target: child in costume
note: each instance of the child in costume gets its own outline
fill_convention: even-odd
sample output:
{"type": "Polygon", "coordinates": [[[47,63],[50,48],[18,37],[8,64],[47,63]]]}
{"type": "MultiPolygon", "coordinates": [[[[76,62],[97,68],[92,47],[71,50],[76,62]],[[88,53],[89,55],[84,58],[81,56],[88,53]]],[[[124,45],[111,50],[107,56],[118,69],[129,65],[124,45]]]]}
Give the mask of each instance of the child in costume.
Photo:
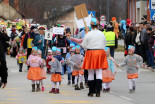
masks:
{"type": "Polygon", "coordinates": [[[61,75],[64,75],[64,69],[65,61],[63,57],[61,55],[61,49],[57,49],[57,55],[61,56],[62,58],[61,63],[62,67],[62,71],[61,75]]]}
{"type": "Polygon", "coordinates": [[[106,47],[105,50],[107,58],[108,64],[109,67],[105,70],[102,71],[102,75],[103,87],[103,92],[110,92],[110,83],[112,82],[114,73],[114,64],[110,55],[110,48],[108,47],[106,47]]]}
{"type": "Polygon", "coordinates": [[[42,51],[40,50],[38,50],[38,55],[42,60],[43,62],[40,68],[41,68],[41,76],[42,80],[41,78],[40,83],[42,87],[42,89],[40,90],[45,91],[44,82],[43,84],[43,79],[46,79],[46,72],[44,66],[45,68],[45,63],[46,63],[44,59],[42,57],[42,51]]]}
{"type": "Polygon", "coordinates": [[[61,63],[62,57],[59,55],[57,55],[57,48],[56,47],[52,47],[52,54],[53,56],[52,61],[49,62],[49,65],[51,65],[51,70],[52,76],[51,74],[52,88],[50,92],[49,90],[49,93],[53,93],[58,94],[59,92],[59,87],[61,80],[61,76],[62,68],[61,63]],[[55,89],[55,83],[57,87],[55,89]]]}
{"type": "Polygon", "coordinates": [[[140,67],[141,66],[142,66],[143,61],[142,57],[136,54],[134,54],[135,48],[134,46],[130,45],[129,44],[128,51],[128,55],[125,57],[124,62],[118,65],[116,65],[120,67],[127,66],[126,69],[127,73],[127,77],[129,80],[129,93],[131,93],[135,92],[136,86],[136,78],[138,78],[138,70],[140,67]]]}
{"type": "Polygon", "coordinates": [[[23,63],[19,63],[19,57],[22,56],[26,56],[27,54],[28,53],[24,53],[24,49],[21,47],[19,50],[19,52],[16,57],[17,60],[19,64],[18,63],[19,67],[19,72],[22,72],[23,63]]]}
{"type": "Polygon", "coordinates": [[[52,60],[52,51],[50,50],[48,50],[47,57],[46,56],[46,61],[47,73],[51,74],[50,69],[51,71],[51,67],[48,63],[52,60]]]}
{"type": "MultiPolygon", "coordinates": [[[[71,67],[68,62],[71,56],[72,48],[75,47],[75,44],[72,44],[71,42],[70,46],[69,51],[66,55],[65,62],[66,60],[66,66],[68,78],[68,85],[72,84],[71,83],[71,76],[72,72],[71,71],[71,67]]],[[[74,51],[75,51],[75,50],[74,49],[74,51]]]]}
{"type": "Polygon", "coordinates": [[[80,53],[80,49],[81,49],[79,45],[78,44],[75,48],[75,53],[72,57],[71,55],[70,62],[71,63],[73,70],[72,75],[75,76],[75,90],[79,90],[84,89],[83,85],[84,71],[81,69],[84,57],[83,59],[83,57],[80,53]],[[78,77],[80,80],[80,87],[79,89],[78,82],[78,77]]]}
{"type": "Polygon", "coordinates": [[[36,91],[39,92],[40,91],[40,87],[39,80],[41,80],[42,79],[41,74],[41,68],[40,67],[43,63],[42,59],[38,56],[38,51],[37,47],[33,47],[32,50],[32,55],[28,58],[27,65],[30,66],[27,77],[27,79],[32,81],[32,92],[35,92],[35,82],[37,86],[37,87],[36,91]]]}

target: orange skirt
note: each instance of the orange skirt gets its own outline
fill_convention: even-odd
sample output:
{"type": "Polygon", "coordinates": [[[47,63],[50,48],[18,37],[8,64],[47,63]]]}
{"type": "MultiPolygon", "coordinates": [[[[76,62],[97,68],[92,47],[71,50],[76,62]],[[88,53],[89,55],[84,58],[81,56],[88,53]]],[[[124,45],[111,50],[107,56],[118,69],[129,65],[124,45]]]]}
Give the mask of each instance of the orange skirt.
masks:
{"type": "Polygon", "coordinates": [[[82,69],[87,69],[85,70],[89,69],[87,70],[92,69],[103,69],[104,70],[108,68],[108,65],[107,58],[106,54],[104,50],[87,50],[85,56],[83,64],[82,69]]]}
{"type": "Polygon", "coordinates": [[[41,77],[42,79],[46,79],[46,72],[44,68],[41,68],[41,77]]]}
{"type": "Polygon", "coordinates": [[[102,81],[103,83],[107,83],[112,82],[113,76],[111,70],[103,70],[102,73],[102,81]]]}
{"type": "Polygon", "coordinates": [[[84,74],[83,70],[79,70],[79,71],[74,70],[72,73],[72,76],[77,76],[78,75],[79,77],[79,74],[84,75],[84,74]]]}
{"type": "Polygon", "coordinates": [[[132,73],[134,74],[128,73],[127,76],[128,79],[133,79],[138,78],[138,73],[132,73]]]}
{"type": "Polygon", "coordinates": [[[39,67],[30,67],[28,72],[27,79],[32,80],[41,80],[42,79],[41,76],[41,68],[39,67]]]}
{"type": "Polygon", "coordinates": [[[63,79],[61,79],[61,74],[52,74],[51,77],[51,81],[55,82],[59,82],[63,79]]]}

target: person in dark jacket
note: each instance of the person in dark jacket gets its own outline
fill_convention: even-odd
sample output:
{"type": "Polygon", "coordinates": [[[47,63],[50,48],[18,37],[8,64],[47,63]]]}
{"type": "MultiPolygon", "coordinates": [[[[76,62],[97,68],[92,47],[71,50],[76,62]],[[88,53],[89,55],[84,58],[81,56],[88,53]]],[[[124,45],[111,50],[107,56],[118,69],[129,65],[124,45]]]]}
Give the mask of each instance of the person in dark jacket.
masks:
{"type": "Polygon", "coordinates": [[[8,46],[9,48],[9,44],[6,42],[10,40],[10,39],[7,34],[5,30],[3,32],[1,28],[0,27],[0,40],[3,47],[4,55],[7,51],[8,46]]]}
{"type": "MultiPolygon", "coordinates": [[[[6,62],[3,48],[1,41],[0,42],[0,78],[1,76],[0,85],[0,89],[2,85],[2,88],[5,88],[7,84],[7,80],[8,72],[7,73],[8,67],[7,69],[6,62]]],[[[1,39],[1,38],[0,37],[0,39],[1,39]]]]}
{"type": "Polygon", "coordinates": [[[145,38],[147,34],[147,29],[146,31],[147,27],[145,23],[142,25],[142,30],[140,35],[141,45],[141,55],[143,59],[143,61],[147,63],[148,65],[148,60],[146,54],[146,49],[147,51],[146,47],[147,48],[145,44],[146,40],[145,42],[145,38]]]}
{"type": "Polygon", "coordinates": [[[155,36],[153,32],[151,27],[149,28],[147,28],[147,32],[149,36],[148,42],[148,46],[149,50],[148,49],[149,55],[148,53],[149,57],[149,63],[150,67],[155,68],[154,57],[154,52],[153,48],[154,44],[155,36]]]}
{"type": "Polygon", "coordinates": [[[67,52],[68,47],[69,49],[70,43],[65,36],[61,35],[58,35],[56,40],[53,45],[53,46],[57,46],[56,47],[61,49],[61,53],[62,57],[66,58],[65,57],[67,52]]]}
{"type": "MultiPolygon", "coordinates": [[[[30,32],[26,34],[23,42],[23,47],[27,53],[27,60],[29,56],[31,54],[31,51],[32,51],[32,47],[34,47],[32,46],[32,47],[28,47],[28,44],[27,43],[28,43],[28,39],[32,39],[33,40],[35,38],[34,28],[36,27],[32,26],[30,32]]],[[[28,66],[28,69],[29,69],[29,66],[28,66]]],[[[32,44],[33,45],[33,44],[32,44]]]]}
{"type": "Polygon", "coordinates": [[[134,45],[134,42],[135,32],[133,27],[130,27],[130,29],[126,36],[124,41],[125,43],[125,50],[128,50],[128,46],[130,45],[134,45]]]}

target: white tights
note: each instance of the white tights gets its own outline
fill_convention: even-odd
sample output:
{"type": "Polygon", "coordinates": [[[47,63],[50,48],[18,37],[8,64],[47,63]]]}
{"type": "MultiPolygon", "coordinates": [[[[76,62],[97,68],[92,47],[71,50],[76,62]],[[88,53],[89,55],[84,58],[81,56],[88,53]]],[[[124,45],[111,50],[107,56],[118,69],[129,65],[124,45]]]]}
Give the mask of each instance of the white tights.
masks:
{"type": "Polygon", "coordinates": [[[39,80],[33,81],[35,80],[31,80],[32,82],[32,84],[39,84],[39,80]]]}
{"type": "MultiPolygon", "coordinates": [[[[79,80],[80,83],[83,82],[83,75],[79,74],[79,80]]],[[[78,84],[78,74],[76,77],[75,75],[75,81],[74,79],[75,85],[78,84]]]]}
{"type": "Polygon", "coordinates": [[[135,87],[136,85],[136,79],[129,79],[129,89],[132,89],[134,85],[135,87]]]}
{"type": "Polygon", "coordinates": [[[56,87],[57,86],[56,88],[58,89],[59,89],[60,82],[56,82],[53,82],[52,80],[52,88],[55,88],[55,83],[56,83],[56,87]]]}
{"type": "Polygon", "coordinates": [[[102,79],[102,69],[89,69],[88,72],[88,80],[94,80],[94,75],[96,72],[96,79],[102,79]]]}
{"type": "Polygon", "coordinates": [[[44,85],[43,80],[41,80],[39,81],[42,87],[44,87],[44,85]]]}
{"type": "Polygon", "coordinates": [[[110,83],[102,83],[103,88],[105,89],[110,88],[110,83]]]}

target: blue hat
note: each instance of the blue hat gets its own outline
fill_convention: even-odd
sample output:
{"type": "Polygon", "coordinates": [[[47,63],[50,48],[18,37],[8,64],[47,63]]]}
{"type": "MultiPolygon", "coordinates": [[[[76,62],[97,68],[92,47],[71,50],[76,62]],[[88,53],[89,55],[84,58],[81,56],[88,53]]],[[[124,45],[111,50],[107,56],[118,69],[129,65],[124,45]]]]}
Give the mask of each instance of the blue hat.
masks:
{"type": "Polygon", "coordinates": [[[32,47],[33,52],[34,50],[38,50],[38,48],[36,47],[32,47]]]}
{"type": "Polygon", "coordinates": [[[95,18],[91,18],[91,25],[98,25],[98,20],[95,18]]]}
{"type": "Polygon", "coordinates": [[[61,49],[57,49],[57,53],[61,53],[61,49]]]}
{"type": "Polygon", "coordinates": [[[105,47],[105,51],[110,50],[110,48],[109,47],[105,47]]]}
{"type": "Polygon", "coordinates": [[[71,48],[76,46],[74,45],[76,44],[71,43],[70,46],[71,48]]]}
{"type": "Polygon", "coordinates": [[[39,49],[38,48],[38,53],[42,53],[43,52],[39,49]]]}
{"type": "Polygon", "coordinates": [[[128,51],[129,49],[132,50],[134,53],[135,50],[135,46],[129,45],[128,47],[128,51]]]}
{"type": "Polygon", "coordinates": [[[76,44],[75,49],[81,49],[81,48],[78,44],[77,46],[76,44]]]}
{"type": "Polygon", "coordinates": [[[71,52],[75,52],[75,47],[72,47],[71,52]]]}
{"type": "Polygon", "coordinates": [[[52,52],[56,52],[57,51],[57,47],[53,46],[52,48],[52,52]]]}

